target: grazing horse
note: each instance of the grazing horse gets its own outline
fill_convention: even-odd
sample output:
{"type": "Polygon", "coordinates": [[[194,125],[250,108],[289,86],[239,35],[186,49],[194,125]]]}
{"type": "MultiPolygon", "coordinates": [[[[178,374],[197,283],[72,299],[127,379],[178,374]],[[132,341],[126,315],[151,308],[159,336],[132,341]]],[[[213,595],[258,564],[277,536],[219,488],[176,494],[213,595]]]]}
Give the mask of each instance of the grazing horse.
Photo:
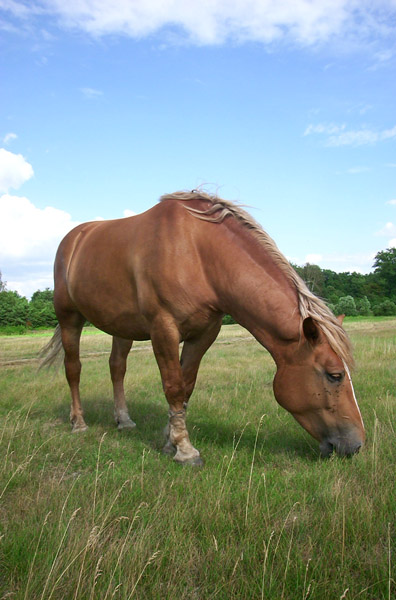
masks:
{"type": "Polygon", "coordinates": [[[51,341],[44,350],[43,364],[51,364],[63,346],[65,370],[72,397],[70,417],[74,432],[86,430],[79,394],[80,370],[79,341],[85,319],[114,338],[109,362],[114,392],[115,418],[120,429],[135,426],[128,413],[123,386],[127,357],[134,340],[151,340],[169,409],[165,451],[173,454],[177,463],[202,464],[199,452],[191,444],[186,426],[186,408],[194,387],[201,359],[218,335],[224,313],[229,314],[252,334],[271,354],[277,366],[273,387],[276,400],[320,443],[321,454],[328,457],[334,449],[341,457],[356,453],[364,442],[364,427],[350,377],[350,368],[353,362],[348,338],[340,323],[321,300],[312,294],[265,231],[241,208],[230,202],[199,191],[165,194],[157,205],[142,214],[118,220],[89,222],[76,227],[62,240],[57,253],[54,270],[55,282],[54,302],[59,324],[51,341]],[[180,358],[179,343],[184,342],[180,358]]]}

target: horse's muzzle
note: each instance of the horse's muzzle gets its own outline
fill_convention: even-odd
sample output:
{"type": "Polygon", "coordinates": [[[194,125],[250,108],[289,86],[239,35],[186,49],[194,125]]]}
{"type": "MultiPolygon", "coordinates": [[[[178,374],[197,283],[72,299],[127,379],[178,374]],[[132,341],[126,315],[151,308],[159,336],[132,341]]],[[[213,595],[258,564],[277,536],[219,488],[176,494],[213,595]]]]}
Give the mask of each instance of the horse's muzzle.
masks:
{"type": "Polygon", "coordinates": [[[344,437],[340,436],[330,436],[324,439],[320,444],[320,453],[323,458],[329,457],[334,451],[341,457],[350,457],[355,454],[358,453],[363,444],[363,441],[357,438],[357,436],[344,437]]]}

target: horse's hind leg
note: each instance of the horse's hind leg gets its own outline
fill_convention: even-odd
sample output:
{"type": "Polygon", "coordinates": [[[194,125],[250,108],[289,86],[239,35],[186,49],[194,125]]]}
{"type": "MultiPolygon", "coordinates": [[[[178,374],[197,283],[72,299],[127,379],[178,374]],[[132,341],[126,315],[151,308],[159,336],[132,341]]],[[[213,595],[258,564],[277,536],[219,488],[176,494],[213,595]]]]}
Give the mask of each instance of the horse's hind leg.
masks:
{"type": "Polygon", "coordinates": [[[114,416],[119,430],[129,428],[133,428],[137,425],[130,419],[126,402],[123,383],[126,370],[126,365],[127,357],[131,348],[133,341],[115,337],[113,337],[112,349],[109,361],[110,370],[114,394],[114,416]]]}
{"type": "Polygon", "coordinates": [[[79,357],[79,349],[81,332],[84,322],[84,318],[77,313],[72,315],[66,320],[60,320],[62,342],[65,353],[65,357],[64,361],[66,377],[69,385],[72,400],[71,405],[70,419],[72,426],[72,432],[78,432],[85,431],[87,428],[83,415],[80,398],[79,388],[81,368],[81,363],[79,357]]]}

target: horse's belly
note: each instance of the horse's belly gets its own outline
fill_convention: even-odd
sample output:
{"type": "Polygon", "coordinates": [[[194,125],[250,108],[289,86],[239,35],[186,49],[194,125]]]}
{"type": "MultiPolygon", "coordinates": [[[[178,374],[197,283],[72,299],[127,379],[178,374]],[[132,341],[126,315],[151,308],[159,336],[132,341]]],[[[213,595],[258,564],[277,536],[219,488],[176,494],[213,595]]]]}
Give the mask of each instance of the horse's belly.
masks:
{"type": "Polygon", "coordinates": [[[125,339],[142,340],[146,340],[150,338],[149,330],[146,321],[141,315],[131,312],[125,312],[117,314],[107,314],[93,310],[88,309],[83,312],[86,319],[96,327],[110,335],[120,337],[125,339]]]}

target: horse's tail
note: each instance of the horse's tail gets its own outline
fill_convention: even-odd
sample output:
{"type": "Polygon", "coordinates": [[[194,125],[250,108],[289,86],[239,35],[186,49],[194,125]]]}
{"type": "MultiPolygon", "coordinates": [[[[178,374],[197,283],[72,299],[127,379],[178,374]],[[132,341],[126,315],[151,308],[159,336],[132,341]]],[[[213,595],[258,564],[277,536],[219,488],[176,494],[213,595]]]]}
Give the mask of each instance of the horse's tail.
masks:
{"type": "Polygon", "coordinates": [[[39,371],[43,368],[49,368],[55,365],[59,366],[62,361],[64,357],[64,353],[61,336],[61,329],[59,323],[56,327],[54,334],[51,339],[41,350],[39,354],[39,371]]]}

